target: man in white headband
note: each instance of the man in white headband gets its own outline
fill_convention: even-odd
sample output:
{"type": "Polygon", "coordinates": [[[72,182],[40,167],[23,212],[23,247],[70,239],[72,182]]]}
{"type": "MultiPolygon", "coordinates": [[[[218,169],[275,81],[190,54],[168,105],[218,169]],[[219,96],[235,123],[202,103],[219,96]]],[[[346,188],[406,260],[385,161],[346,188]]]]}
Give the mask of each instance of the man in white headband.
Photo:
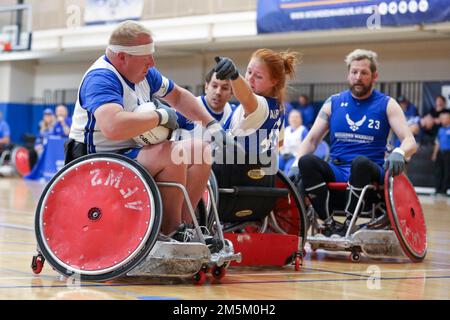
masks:
{"type": "MultiPolygon", "coordinates": [[[[198,121],[211,130],[221,130],[220,126],[206,110],[200,106],[198,100],[189,92],[165,77],[155,68],[153,38],[151,32],[141,24],[133,21],[125,21],[117,26],[111,35],[106,53],[91,66],[84,76],[80,86],[71,129],[70,138],[66,146],[66,163],[85,153],[108,152],[118,152],[136,160],[143,165],[156,180],[175,182],[186,185],[192,204],[196,206],[202,195],[210,174],[210,159],[206,159],[200,164],[175,163],[171,158],[175,148],[180,149],[180,144],[186,154],[195,154],[209,155],[206,145],[201,141],[192,140],[175,142],[165,141],[161,143],[140,148],[132,138],[161,125],[173,130],[177,125],[176,110],[194,121],[198,121]],[[155,98],[161,99],[174,108],[164,107],[151,111],[140,113],[132,113],[137,105],[151,101],[155,98]]],[[[191,221],[182,193],[175,188],[161,188],[164,211],[162,230],[163,234],[170,234],[177,230],[182,221],[191,221]]]]}

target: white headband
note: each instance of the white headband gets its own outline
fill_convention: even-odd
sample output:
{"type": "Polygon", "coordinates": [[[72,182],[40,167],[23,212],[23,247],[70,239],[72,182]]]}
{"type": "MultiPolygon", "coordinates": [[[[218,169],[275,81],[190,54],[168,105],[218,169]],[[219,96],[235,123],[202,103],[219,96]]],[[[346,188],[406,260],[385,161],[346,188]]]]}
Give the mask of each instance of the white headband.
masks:
{"type": "Polygon", "coordinates": [[[115,53],[122,52],[132,55],[141,56],[153,54],[155,52],[154,43],[150,43],[145,45],[131,46],[111,45],[108,46],[108,49],[115,53]]]}

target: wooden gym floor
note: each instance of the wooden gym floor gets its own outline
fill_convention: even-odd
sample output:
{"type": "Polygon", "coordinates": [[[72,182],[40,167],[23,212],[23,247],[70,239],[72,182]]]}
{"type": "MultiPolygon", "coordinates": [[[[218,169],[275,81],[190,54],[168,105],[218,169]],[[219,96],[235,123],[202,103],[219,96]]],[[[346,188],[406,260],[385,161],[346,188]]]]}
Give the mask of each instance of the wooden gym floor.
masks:
{"type": "Polygon", "coordinates": [[[376,260],[363,257],[360,263],[349,262],[348,253],[339,253],[320,251],[312,255],[307,245],[307,254],[300,272],[295,272],[292,266],[281,268],[230,268],[221,284],[213,284],[208,281],[203,286],[196,286],[186,280],[172,280],[150,279],[142,277],[124,278],[105,283],[80,283],[62,278],[46,264],[41,275],[33,275],[30,266],[31,259],[35,251],[36,243],[34,233],[34,211],[44,185],[36,182],[30,182],[15,178],[0,178],[0,299],[142,299],[146,300],[161,299],[305,299],[313,300],[320,299],[450,299],[450,199],[435,199],[431,197],[420,197],[425,214],[428,230],[428,253],[424,262],[415,264],[405,260],[376,260]]]}

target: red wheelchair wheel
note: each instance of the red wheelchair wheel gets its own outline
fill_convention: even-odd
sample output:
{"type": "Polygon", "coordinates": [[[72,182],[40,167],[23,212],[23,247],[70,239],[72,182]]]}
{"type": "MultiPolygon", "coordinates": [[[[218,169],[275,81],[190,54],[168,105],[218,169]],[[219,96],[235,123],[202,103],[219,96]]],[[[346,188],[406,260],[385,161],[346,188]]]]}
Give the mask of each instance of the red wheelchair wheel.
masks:
{"type": "Polygon", "coordinates": [[[160,226],[162,211],[160,194],[153,179],[141,165],[126,157],[115,154],[94,154],[79,158],[63,168],[47,185],[41,197],[36,211],[35,230],[39,248],[45,258],[57,271],[66,276],[77,274],[84,280],[105,281],[122,275],[131,270],[147,256],[156,241],[160,226]]]}
{"type": "Polygon", "coordinates": [[[28,175],[31,171],[30,165],[29,152],[26,148],[22,147],[18,146],[20,147],[16,147],[12,150],[12,154],[11,158],[15,168],[17,172],[20,176],[24,176],[28,175]]]}
{"type": "Polygon", "coordinates": [[[386,172],[385,179],[385,196],[388,215],[393,229],[396,234],[404,253],[414,262],[420,262],[425,258],[427,250],[427,244],[426,225],[424,215],[418,198],[412,185],[406,176],[402,174],[395,177],[390,177],[388,172],[386,172]]]}
{"type": "Polygon", "coordinates": [[[288,197],[280,197],[276,202],[273,212],[278,225],[285,233],[292,235],[296,235],[302,238],[302,251],[306,242],[306,224],[305,213],[306,211],[294,184],[279,170],[276,176],[276,188],[285,188],[289,190],[289,194],[288,197]]]}

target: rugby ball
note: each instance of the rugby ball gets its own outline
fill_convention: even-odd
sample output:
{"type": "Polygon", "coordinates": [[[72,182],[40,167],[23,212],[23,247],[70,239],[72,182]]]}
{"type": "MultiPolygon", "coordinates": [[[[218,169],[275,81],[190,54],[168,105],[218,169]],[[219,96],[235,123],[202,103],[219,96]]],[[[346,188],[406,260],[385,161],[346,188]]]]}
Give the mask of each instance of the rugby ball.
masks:
{"type": "MultiPolygon", "coordinates": [[[[167,140],[170,134],[170,130],[167,128],[162,126],[158,126],[133,138],[138,144],[142,146],[151,145],[157,144],[167,140]]],[[[147,102],[138,106],[132,112],[147,112],[155,110],[156,108],[155,104],[151,102],[147,102]]]]}

